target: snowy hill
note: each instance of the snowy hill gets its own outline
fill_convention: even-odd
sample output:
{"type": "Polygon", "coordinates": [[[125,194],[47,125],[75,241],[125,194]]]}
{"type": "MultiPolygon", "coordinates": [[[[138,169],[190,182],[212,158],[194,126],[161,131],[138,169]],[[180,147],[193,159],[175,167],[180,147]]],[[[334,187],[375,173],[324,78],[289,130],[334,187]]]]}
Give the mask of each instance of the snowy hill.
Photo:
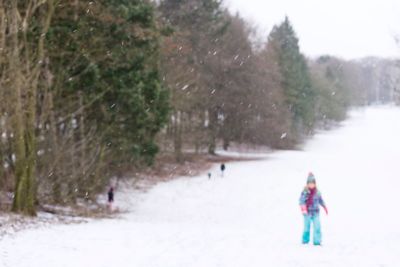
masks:
{"type": "Polygon", "coordinates": [[[144,267],[263,267],[268,266],[281,267],[381,266],[400,267],[400,217],[398,213],[400,182],[399,166],[400,152],[400,110],[393,107],[376,107],[353,112],[350,119],[339,129],[319,134],[306,144],[303,151],[289,151],[272,153],[266,160],[228,164],[226,176],[222,178],[217,175],[216,167],[213,180],[208,180],[206,175],[195,178],[182,178],[171,182],[160,184],[145,194],[132,194],[132,211],[121,219],[95,221],[85,224],[58,226],[24,231],[0,240],[0,267],[42,267],[46,266],[69,267],[93,266],[144,267]],[[302,219],[297,202],[309,170],[315,173],[318,185],[330,210],[329,216],[322,215],[323,247],[302,246],[300,242],[302,227],[302,219]]]}

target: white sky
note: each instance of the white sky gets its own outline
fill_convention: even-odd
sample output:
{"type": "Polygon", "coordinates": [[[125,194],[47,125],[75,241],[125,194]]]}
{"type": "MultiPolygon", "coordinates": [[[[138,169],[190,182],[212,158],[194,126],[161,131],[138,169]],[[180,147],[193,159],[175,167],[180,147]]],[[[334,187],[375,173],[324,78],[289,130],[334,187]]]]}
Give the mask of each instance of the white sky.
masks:
{"type": "Polygon", "coordinates": [[[267,35],[274,25],[282,21],[285,15],[289,16],[299,37],[302,51],[309,56],[316,56],[324,54],[335,55],[349,59],[369,56],[400,57],[400,45],[396,44],[395,37],[400,35],[400,0],[225,0],[225,4],[234,12],[238,11],[246,19],[263,29],[263,36],[267,35]]]}

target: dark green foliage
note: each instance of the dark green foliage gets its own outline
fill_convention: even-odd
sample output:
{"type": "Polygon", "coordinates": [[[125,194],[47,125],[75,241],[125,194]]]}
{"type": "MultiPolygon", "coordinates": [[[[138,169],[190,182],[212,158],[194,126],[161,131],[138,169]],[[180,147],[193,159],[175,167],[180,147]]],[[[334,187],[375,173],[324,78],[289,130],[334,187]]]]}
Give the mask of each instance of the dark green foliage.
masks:
{"type": "Polygon", "coordinates": [[[160,80],[158,68],[159,31],[155,23],[154,7],[146,1],[107,0],[84,4],[77,10],[73,5],[66,4],[60,9],[57,17],[54,21],[48,40],[52,47],[51,56],[51,61],[59,83],[55,83],[56,88],[63,97],[83,91],[85,107],[86,121],[87,125],[95,125],[114,161],[139,162],[142,158],[149,164],[157,151],[154,141],[155,136],[167,119],[168,109],[168,95],[160,80]],[[71,15],[76,11],[76,16],[71,15]]]}
{"type": "Polygon", "coordinates": [[[282,85],[284,89],[287,103],[293,115],[294,120],[297,127],[296,131],[312,130],[315,119],[314,115],[315,113],[316,94],[311,84],[310,76],[306,60],[300,51],[298,39],[288,18],[286,17],[283,23],[278,26],[275,26],[269,37],[269,44],[278,56],[278,61],[282,75],[282,85]]]}
{"type": "MultiPolygon", "coordinates": [[[[234,16],[225,9],[220,0],[165,0],[155,3],[145,0],[98,0],[60,1],[44,0],[29,21],[25,33],[20,14],[24,15],[30,5],[15,2],[0,9],[19,8],[18,12],[2,12],[8,17],[2,21],[6,28],[0,39],[6,47],[0,51],[2,63],[0,75],[2,108],[3,141],[0,149],[3,167],[0,171],[0,186],[6,188],[15,187],[14,210],[34,216],[38,203],[75,204],[80,198],[91,202],[109,183],[109,177],[124,175],[127,169],[151,165],[160,149],[167,152],[173,149],[178,162],[184,162],[184,152],[188,149],[214,154],[221,144],[227,150],[232,144],[243,143],[274,148],[292,148],[320,122],[327,123],[344,119],[348,107],[353,103],[363,103],[368,99],[386,99],[389,95],[371,90],[377,86],[371,84],[368,90],[364,90],[368,81],[377,75],[371,65],[367,69],[347,63],[343,69],[341,61],[330,57],[321,57],[315,62],[308,62],[300,52],[299,41],[288,18],[271,32],[268,42],[263,49],[256,49],[252,41],[253,29],[238,15],[234,16]],[[363,97],[354,97],[362,91],[363,97]]],[[[388,92],[390,84],[381,82],[388,92]]]]}
{"type": "Polygon", "coordinates": [[[312,69],[312,78],[313,86],[318,94],[317,99],[317,119],[325,124],[329,124],[330,121],[340,121],[345,118],[348,106],[349,105],[346,93],[346,90],[341,83],[340,77],[335,75],[339,75],[339,73],[334,74],[331,68],[317,63],[312,69]]]}

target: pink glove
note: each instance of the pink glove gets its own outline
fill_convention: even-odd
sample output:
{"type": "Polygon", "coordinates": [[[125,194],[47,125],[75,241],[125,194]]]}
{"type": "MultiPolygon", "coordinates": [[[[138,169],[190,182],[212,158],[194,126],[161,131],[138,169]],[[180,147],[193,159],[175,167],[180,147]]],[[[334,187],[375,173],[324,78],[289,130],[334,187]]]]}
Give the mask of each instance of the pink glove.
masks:
{"type": "Polygon", "coordinates": [[[306,205],[301,205],[300,208],[301,206],[301,211],[303,215],[307,215],[308,214],[307,207],[306,205]]]}
{"type": "Polygon", "coordinates": [[[328,211],[327,207],[323,207],[325,211],[326,215],[328,215],[328,211]]]}

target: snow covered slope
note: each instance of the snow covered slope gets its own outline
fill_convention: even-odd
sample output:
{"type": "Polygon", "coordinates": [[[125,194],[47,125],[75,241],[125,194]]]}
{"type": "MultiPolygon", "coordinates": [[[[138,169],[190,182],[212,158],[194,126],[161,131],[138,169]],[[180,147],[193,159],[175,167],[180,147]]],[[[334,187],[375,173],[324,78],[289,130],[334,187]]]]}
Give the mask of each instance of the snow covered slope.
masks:
{"type": "Polygon", "coordinates": [[[195,178],[184,178],[158,185],[146,194],[135,195],[131,213],[118,220],[103,220],[79,225],[53,226],[46,229],[29,230],[3,238],[0,242],[0,267],[79,267],[83,266],[154,267],[263,267],[267,266],[314,267],[334,266],[343,267],[359,266],[366,267],[400,266],[400,110],[392,107],[380,107],[352,113],[351,118],[339,129],[318,135],[306,145],[303,151],[290,151],[273,153],[266,160],[228,164],[225,178],[216,177],[216,168],[213,180],[207,180],[206,175],[195,178]],[[302,219],[297,203],[309,170],[315,173],[318,183],[330,210],[329,216],[322,215],[324,247],[300,246],[302,219]]]}

